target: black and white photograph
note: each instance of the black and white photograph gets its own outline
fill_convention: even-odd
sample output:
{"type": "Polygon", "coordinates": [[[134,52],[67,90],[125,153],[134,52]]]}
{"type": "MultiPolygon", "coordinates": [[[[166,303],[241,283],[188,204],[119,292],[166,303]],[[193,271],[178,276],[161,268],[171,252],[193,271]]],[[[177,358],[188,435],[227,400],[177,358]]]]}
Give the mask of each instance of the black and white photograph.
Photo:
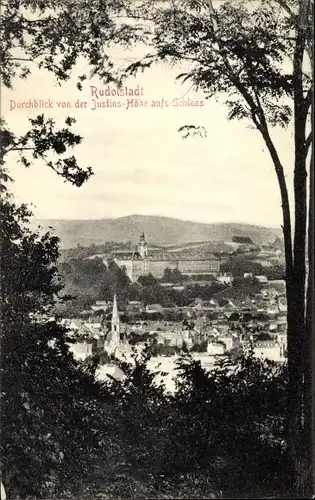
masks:
{"type": "Polygon", "coordinates": [[[313,0],[0,0],[1,72],[0,188],[1,198],[0,267],[1,312],[0,317],[0,449],[1,500],[242,499],[315,498],[314,206],[313,0]]]}

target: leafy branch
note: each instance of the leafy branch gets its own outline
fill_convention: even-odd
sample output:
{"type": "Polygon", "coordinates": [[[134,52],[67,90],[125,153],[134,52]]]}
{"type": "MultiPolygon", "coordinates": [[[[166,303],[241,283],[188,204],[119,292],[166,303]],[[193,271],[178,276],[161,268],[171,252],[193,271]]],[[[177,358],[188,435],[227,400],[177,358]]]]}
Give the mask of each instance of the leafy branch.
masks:
{"type": "MultiPolygon", "coordinates": [[[[91,167],[81,167],[74,156],[64,157],[63,155],[70,149],[82,143],[82,137],[72,132],[71,127],[75,122],[75,118],[67,117],[65,120],[65,127],[56,131],[54,119],[45,119],[44,115],[39,115],[35,118],[29,120],[31,126],[30,130],[21,136],[14,135],[11,131],[6,128],[2,128],[0,132],[0,165],[3,166],[5,157],[9,152],[17,152],[19,156],[19,161],[27,168],[31,166],[34,160],[42,160],[50,168],[70,183],[79,187],[90,178],[93,173],[91,167]],[[54,154],[60,157],[53,162],[48,155],[54,154]]],[[[2,119],[2,126],[6,124],[2,119]]],[[[6,180],[2,176],[2,181],[6,180]]]]}

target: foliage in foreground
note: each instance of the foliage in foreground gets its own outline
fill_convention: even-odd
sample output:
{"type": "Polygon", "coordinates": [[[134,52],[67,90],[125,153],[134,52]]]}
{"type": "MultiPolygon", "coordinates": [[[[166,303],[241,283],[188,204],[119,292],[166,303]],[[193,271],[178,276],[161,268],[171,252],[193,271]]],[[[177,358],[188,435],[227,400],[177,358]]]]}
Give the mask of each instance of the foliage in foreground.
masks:
{"type": "Polygon", "coordinates": [[[126,376],[121,383],[113,381],[106,387],[112,394],[116,413],[116,422],[120,422],[117,436],[124,444],[126,463],[132,472],[132,476],[152,485],[155,491],[163,492],[168,485],[179,485],[189,477],[199,478],[197,482],[202,485],[202,492],[195,490],[195,496],[222,491],[224,495],[264,495],[286,490],[289,464],[284,436],[284,421],[286,398],[286,368],[277,366],[270,362],[263,362],[254,358],[248,353],[232,366],[229,358],[219,365],[210,374],[188,355],[178,359],[178,375],[175,395],[171,395],[155,384],[154,377],[146,367],[146,358],[137,357],[133,366],[126,363],[118,363],[126,376]]]}
{"type": "Polygon", "coordinates": [[[1,289],[1,389],[0,397],[1,417],[1,471],[11,496],[17,494],[47,495],[74,473],[80,473],[86,468],[84,452],[96,449],[97,443],[91,434],[89,424],[96,408],[91,399],[99,391],[91,372],[78,366],[69,351],[67,331],[54,321],[48,320],[51,305],[60,288],[55,265],[58,254],[58,239],[48,234],[41,235],[28,229],[29,211],[25,206],[16,206],[8,195],[1,198],[1,268],[2,272],[1,289]]]}
{"type": "Polygon", "coordinates": [[[39,398],[41,386],[49,387],[47,380],[37,381],[37,390],[24,406],[23,428],[15,426],[16,436],[24,437],[19,448],[10,457],[17,474],[9,479],[8,486],[24,498],[26,493],[36,496],[58,493],[78,494],[87,489],[94,494],[101,492],[111,498],[211,498],[211,494],[237,497],[242,496],[253,497],[279,494],[289,490],[288,480],[290,467],[284,438],[283,417],[285,413],[286,385],[286,368],[254,359],[249,354],[243,357],[232,367],[227,360],[209,374],[188,355],[178,359],[177,391],[174,395],[168,394],[163,386],[156,385],[153,374],[147,368],[148,356],[137,355],[131,363],[116,361],[125,376],[119,381],[113,379],[97,386],[97,390],[88,394],[79,366],[71,374],[61,366],[65,379],[65,393],[54,397],[55,409],[49,396],[39,398]],[[29,465],[28,471],[22,464],[26,455],[29,465]],[[26,432],[29,447],[25,449],[26,432]],[[51,413],[45,413],[50,404],[51,413]],[[73,392],[73,397],[69,397],[69,390],[73,392]],[[56,454],[59,460],[51,460],[56,454]]]}

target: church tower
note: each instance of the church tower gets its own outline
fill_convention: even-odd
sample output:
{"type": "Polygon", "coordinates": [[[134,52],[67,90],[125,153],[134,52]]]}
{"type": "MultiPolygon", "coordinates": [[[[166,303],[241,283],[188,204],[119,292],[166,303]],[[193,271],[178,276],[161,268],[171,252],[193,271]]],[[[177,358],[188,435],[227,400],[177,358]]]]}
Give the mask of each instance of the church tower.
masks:
{"type": "Polygon", "coordinates": [[[113,307],[111,323],[111,343],[118,345],[120,342],[120,321],[117,303],[116,293],[114,294],[113,307]]]}
{"type": "Polygon", "coordinates": [[[140,255],[142,258],[146,258],[148,254],[147,242],[146,242],[144,233],[143,232],[140,236],[140,242],[138,246],[138,251],[140,255]]]}
{"type": "Polygon", "coordinates": [[[104,349],[107,353],[116,357],[119,357],[128,353],[132,351],[132,349],[128,342],[126,334],[126,329],[125,325],[121,325],[118,308],[116,293],[113,299],[113,306],[111,324],[111,329],[108,333],[104,343],[104,349]],[[122,332],[122,338],[120,337],[122,332]]]}

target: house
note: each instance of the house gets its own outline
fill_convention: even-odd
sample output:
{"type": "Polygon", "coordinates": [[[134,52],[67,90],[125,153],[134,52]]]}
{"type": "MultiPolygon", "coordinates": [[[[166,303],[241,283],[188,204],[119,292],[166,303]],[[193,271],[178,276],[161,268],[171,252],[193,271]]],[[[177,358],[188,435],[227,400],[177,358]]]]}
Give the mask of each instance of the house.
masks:
{"type": "Polygon", "coordinates": [[[140,313],[143,309],[141,301],[129,301],[126,307],[126,311],[130,313],[140,313]]]}
{"type": "MultiPolygon", "coordinates": [[[[59,322],[69,330],[69,334],[74,338],[83,339],[89,338],[93,338],[94,334],[99,331],[99,328],[93,330],[93,323],[84,322],[79,319],[63,319],[59,322]]],[[[98,322],[97,325],[101,325],[98,322]]]]}
{"type": "Polygon", "coordinates": [[[224,324],[218,324],[211,328],[209,333],[214,336],[217,337],[223,337],[228,335],[229,331],[229,326],[224,324]]]}
{"type": "Polygon", "coordinates": [[[266,311],[268,315],[272,316],[276,316],[278,312],[278,308],[274,305],[273,304],[269,304],[267,307],[266,311]]]}
{"type": "Polygon", "coordinates": [[[94,312],[100,311],[104,311],[106,312],[111,304],[111,303],[107,301],[97,300],[96,300],[95,304],[91,305],[91,310],[94,312]]]}
{"type": "Polygon", "coordinates": [[[222,284],[226,284],[229,285],[233,284],[233,282],[234,280],[232,275],[228,273],[221,273],[223,274],[219,274],[216,279],[218,279],[216,280],[222,284]]]}
{"type": "Polygon", "coordinates": [[[146,312],[151,313],[163,312],[164,308],[159,304],[150,304],[145,307],[146,312]]]}
{"type": "Polygon", "coordinates": [[[259,276],[255,276],[255,278],[259,283],[263,284],[267,284],[268,282],[268,278],[266,276],[258,275],[259,276]]]}
{"type": "Polygon", "coordinates": [[[227,351],[230,351],[234,348],[239,346],[240,344],[240,342],[236,335],[229,334],[228,335],[220,337],[220,341],[224,344],[227,351]]]}
{"type": "Polygon", "coordinates": [[[189,307],[190,307],[197,311],[201,310],[207,310],[211,311],[217,309],[219,305],[218,301],[214,299],[208,300],[203,300],[199,298],[196,298],[194,302],[189,305],[189,307]]]}
{"type": "Polygon", "coordinates": [[[285,353],[284,346],[279,344],[280,343],[270,340],[272,341],[260,341],[255,343],[253,347],[253,353],[255,357],[263,359],[267,359],[280,362],[280,361],[284,361],[285,357],[285,353]]]}
{"type": "Polygon", "coordinates": [[[212,356],[222,355],[224,354],[226,349],[224,344],[220,342],[212,340],[210,340],[207,345],[207,353],[212,356]]]}
{"type": "Polygon", "coordinates": [[[91,305],[91,311],[95,312],[102,311],[107,311],[107,305],[105,304],[106,305],[94,304],[96,305],[91,305]]]}
{"type": "Polygon", "coordinates": [[[88,339],[84,340],[80,340],[74,343],[69,345],[69,349],[73,354],[74,358],[77,360],[85,360],[87,357],[92,356],[93,352],[93,347],[95,344],[95,340],[93,339],[88,339]]]}
{"type": "Polygon", "coordinates": [[[272,321],[269,324],[269,329],[271,332],[275,332],[276,331],[278,327],[276,322],[272,321]]]}
{"type": "Polygon", "coordinates": [[[251,273],[244,273],[243,277],[246,279],[247,278],[252,278],[253,276],[253,274],[251,273]]]}
{"type": "Polygon", "coordinates": [[[83,326],[90,330],[91,332],[100,331],[102,329],[102,325],[101,322],[97,322],[87,321],[88,322],[84,322],[83,326]]]}
{"type": "Polygon", "coordinates": [[[168,330],[163,330],[165,331],[160,330],[150,331],[150,334],[157,334],[157,342],[161,344],[168,345],[181,348],[185,344],[189,349],[193,344],[193,333],[188,330],[168,330]]]}
{"type": "Polygon", "coordinates": [[[69,331],[68,335],[72,338],[73,342],[69,342],[68,344],[70,352],[72,352],[75,359],[79,360],[83,360],[92,355],[95,347],[96,347],[100,337],[103,335],[100,329],[100,325],[98,322],[96,330],[93,327],[94,323],[84,323],[80,320],[76,319],[68,320],[70,319],[63,319],[59,322],[70,330],[69,331]]]}
{"type": "Polygon", "coordinates": [[[108,302],[106,301],[96,300],[95,304],[98,306],[105,306],[105,308],[108,304],[108,302]]]}

